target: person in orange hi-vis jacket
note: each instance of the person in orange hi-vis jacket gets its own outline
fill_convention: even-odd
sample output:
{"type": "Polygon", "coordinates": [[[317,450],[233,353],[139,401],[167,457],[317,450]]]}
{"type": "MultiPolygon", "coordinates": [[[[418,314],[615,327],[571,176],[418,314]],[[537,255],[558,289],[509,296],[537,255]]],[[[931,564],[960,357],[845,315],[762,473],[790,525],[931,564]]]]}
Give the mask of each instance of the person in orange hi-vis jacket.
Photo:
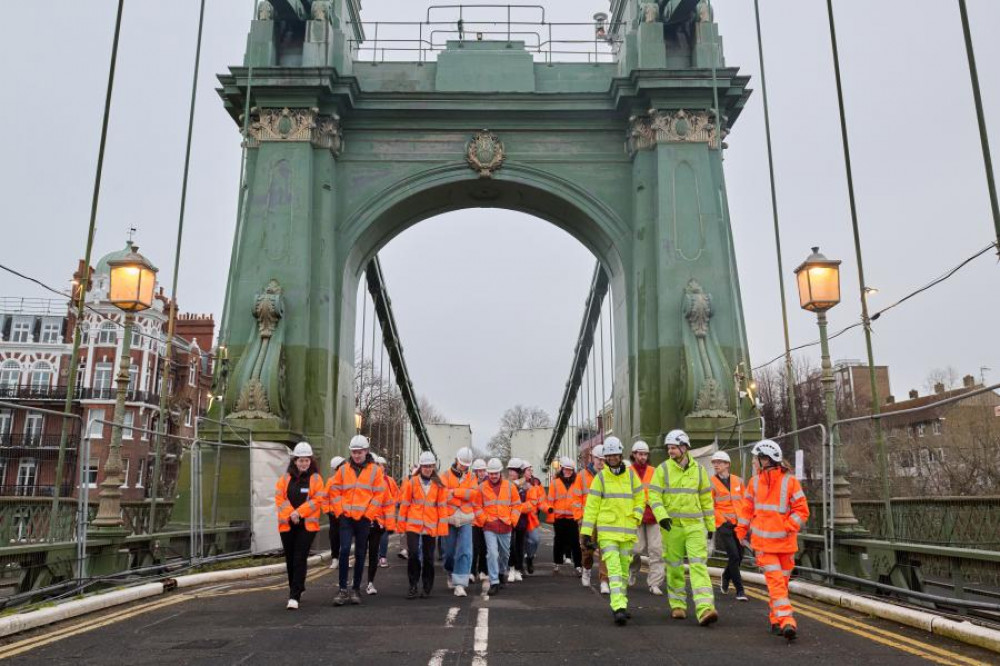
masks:
{"type": "Polygon", "coordinates": [[[519,520],[523,503],[515,486],[509,481],[502,478],[503,465],[499,459],[491,458],[487,465],[487,479],[479,485],[481,511],[477,516],[476,523],[483,527],[487,550],[487,563],[489,579],[488,596],[496,595],[505,585],[505,578],[509,569],[510,543],[512,533],[519,520]]]}
{"type": "Polygon", "coordinates": [[[540,523],[538,512],[547,513],[549,506],[546,494],[546,490],[541,480],[534,476],[533,465],[525,459],[524,475],[525,481],[528,486],[527,501],[530,506],[530,512],[528,516],[528,528],[525,552],[525,571],[529,576],[534,574],[534,558],[540,544],[540,523]]]}
{"type": "Polygon", "coordinates": [[[780,446],[771,440],[762,440],[754,445],[751,454],[759,466],[759,472],[749,483],[738,511],[736,537],[745,544],[749,534],[749,544],[755,552],[758,565],[765,575],[770,599],[770,628],[772,633],[783,636],[790,641],[797,637],[797,627],[788,593],[788,582],[794,567],[794,555],[798,548],[797,535],[807,522],[810,513],[805,495],[799,482],[784,463],[780,446]]]}
{"type": "Polygon", "coordinates": [[[404,482],[400,493],[399,512],[397,519],[397,529],[405,531],[407,537],[409,590],[406,599],[415,599],[418,595],[418,584],[423,583],[419,596],[426,599],[431,593],[434,580],[434,551],[437,537],[446,536],[448,532],[447,519],[449,515],[447,488],[436,472],[437,461],[433,453],[426,451],[420,454],[418,471],[404,482]]]}
{"type": "Polygon", "coordinates": [[[286,606],[289,610],[298,609],[305,586],[307,563],[310,547],[320,527],[320,518],[327,503],[325,486],[316,463],[311,445],[306,442],[300,442],[293,448],[291,461],[285,474],[278,479],[275,490],[275,501],[278,518],[278,528],[285,557],[289,588],[289,599],[286,606]]]}
{"type": "Polygon", "coordinates": [[[553,523],[554,531],[553,556],[553,575],[558,574],[559,567],[566,556],[570,556],[578,575],[582,575],[582,555],[579,536],[579,522],[582,518],[583,512],[582,498],[578,491],[582,482],[578,482],[578,477],[575,460],[563,455],[559,461],[559,468],[556,476],[550,483],[548,494],[548,521],[553,523]]]}
{"type": "Polygon", "coordinates": [[[716,451],[712,456],[712,467],[715,471],[712,481],[712,501],[715,505],[715,545],[726,554],[726,567],[722,572],[722,594],[728,594],[730,582],[736,589],[736,601],[749,601],[743,589],[743,576],[740,572],[740,564],[743,560],[743,549],[736,537],[736,524],[740,507],[743,503],[743,495],[746,489],[742,479],[731,472],[733,462],[725,451],[716,451]]]}
{"type": "Polygon", "coordinates": [[[368,539],[368,561],[366,594],[374,596],[378,593],[374,583],[379,566],[380,550],[384,537],[387,537],[388,533],[395,530],[395,507],[398,491],[394,492],[394,483],[390,477],[385,474],[386,459],[378,455],[373,455],[375,462],[382,471],[385,479],[385,489],[379,499],[380,508],[373,520],[368,539]]]}
{"type": "Polygon", "coordinates": [[[473,553],[473,525],[476,515],[479,491],[477,478],[471,467],[474,462],[474,453],[470,447],[462,447],[457,451],[453,464],[440,475],[443,482],[448,489],[449,500],[448,533],[442,546],[445,571],[449,574],[447,581],[448,587],[453,590],[456,597],[466,597],[466,588],[475,578],[471,576],[473,553]]]}

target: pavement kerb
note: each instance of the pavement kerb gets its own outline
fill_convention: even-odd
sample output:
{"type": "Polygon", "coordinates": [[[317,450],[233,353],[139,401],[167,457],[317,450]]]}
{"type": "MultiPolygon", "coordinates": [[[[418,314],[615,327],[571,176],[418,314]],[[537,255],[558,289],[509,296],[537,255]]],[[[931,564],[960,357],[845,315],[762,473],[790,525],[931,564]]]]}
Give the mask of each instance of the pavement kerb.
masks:
{"type": "MultiPolygon", "coordinates": [[[[1000,631],[981,626],[967,621],[958,621],[931,613],[901,606],[864,597],[841,590],[821,586],[799,580],[794,580],[789,583],[789,590],[795,594],[828,604],[853,610],[883,619],[892,621],[996,652],[1000,652],[1000,631]]],[[[742,575],[744,580],[759,585],[767,585],[763,574],[743,571],[742,575]]],[[[709,567],[709,572],[713,577],[721,578],[723,568],[709,567]]]]}
{"type": "MultiPolygon", "coordinates": [[[[83,599],[68,601],[53,607],[35,610],[0,618],[0,638],[136,601],[159,595],[174,588],[188,588],[200,585],[246,580],[284,573],[284,563],[186,575],[170,579],[166,585],[162,582],[149,583],[133,587],[96,594],[83,599]]],[[[329,553],[309,557],[308,564],[313,566],[330,560],[329,553]]]]}

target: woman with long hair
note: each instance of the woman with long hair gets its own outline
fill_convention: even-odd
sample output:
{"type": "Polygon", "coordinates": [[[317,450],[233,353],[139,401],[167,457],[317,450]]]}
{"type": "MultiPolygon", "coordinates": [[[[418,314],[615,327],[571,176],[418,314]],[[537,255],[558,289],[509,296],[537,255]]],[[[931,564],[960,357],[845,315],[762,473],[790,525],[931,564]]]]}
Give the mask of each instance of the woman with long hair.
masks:
{"type": "Polygon", "coordinates": [[[284,553],[289,586],[289,599],[285,608],[291,610],[298,609],[305,583],[307,561],[312,543],[320,527],[320,518],[327,505],[325,485],[318,469],[311,445],[306,442],[300,442],[294,448],[291,461],[284,475],[276,481],[275,500],[278,516],[278,527],[284,553]]]}
{"type": "Polygon", "coordinates": [[[426,451],[420,454],[418,471],[404,482],[400,495],[399,512],[397,520],[397,529],[406,533],[407,540],[409,588],[406,599],[415,599],[418,595],[418,584],[423,584],[418,596],[425,598],[430,595],[434,580],[434,557],[436,538],[447,534],[448,529],[447,488],[436,472],[437,461],[433,453],[426,451]]]}

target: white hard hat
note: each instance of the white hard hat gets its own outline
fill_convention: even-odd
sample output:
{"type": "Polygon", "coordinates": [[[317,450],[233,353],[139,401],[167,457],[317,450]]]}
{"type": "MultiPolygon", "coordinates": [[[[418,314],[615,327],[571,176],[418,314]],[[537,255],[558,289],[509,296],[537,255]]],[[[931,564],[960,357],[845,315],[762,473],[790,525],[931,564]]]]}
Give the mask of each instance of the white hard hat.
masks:
{"type": "Polygon", "coordinates": [[[461,465],[469,466],[473,464],[474,458],[474,454],[471,448],[467,447],[461,447],[456,454],[456,459],[461,465]]]}
{"type": "Polygon", "coordinates": [[[576,470],[577,466],[576,462],[572,459],[566,456],[564,456],[559,459],[561,469],[562,468],[568,468],[576,470]]]}
{"type": "Polygon", "coordinates": [[[503,466],[501,462],[498,458],[491,458],[488,463],[485,470],[489,473],[501,473],[503,469],[503,466]]]}
{"type": "Polygon", "coordinates": [[[624,451],[623,444],[619,438],[613,436],[606,439],[603,444],[603,453],[605,457],[611,455],[622,455],[624,451]]]}
{"type": "Polygon", "coordinates": [[[724,451],[718,451],[712,455],[711,460],[712,462],[719,461],[729,463],[731,463],[731,459],[729,455],[724,451]]]}
{"type": "Polygon", "coordinates": [[[516,457],[512,457],[508,462],[507,469],[522,470],[524,467],[524,461],[516,457]]]}
{"type": "Polygon", "coordinates": [[[594,446],[591,450],[591,457],[603,459],[605,456],[605,447],[599,444],[594,446]]]}
{"type": "Polygon", "coordinates": [[[331,469],[335,469],[341,464],[345,461],[345,458],[341,456],[335,456],[330,460],[330,465],[331,469]]]}
{"type": "Polygon", "coordinates": [[[487,466],[486,461],[478,457],[472,464],[471,468],[475,471],[482,470],[486,470],[487,466]]]}
{"type": "Polygon", "coordinates": [[[419,466],[433,465],[437,465],[437,461],[435,455],[429,451],[425,451],[420,454],[418,461],[419,466]]]}
{"type": "Polygon", "coordinates": [[[644,440],[639,440],[634,442],[631,449],[631,453],[644,452],[649,453],[650,450],[648,445],[644,440]]]}
{"type": "Polygon", "coordinates": [[[690,441],[689,437],[685,431],[678,429],[676,429],[669,432],[666,436],[664,441],[665,445],[670,446],[670,445],[679,446],[690,447],[690,441]]]}
{"type": "Polygon", "coordinates": [[[292,457],[296,458],[313,457],[313,449],[309,443],[304,441],[297,443],[291,454],[292,457]]]}
{"type": "Polygon", "coordinates": [[[373,456],[376,463],[380,465],[386,465],[387,462],[386,458],[383,457],[379,455],[374,455],[376,456],[373,456]]]}
{"type": "Polygon", "coordinates": [[[350,441],[349,445],[349,449],[353,451],[356,450],[365,450],[370,448],[370,444],[368,439],[364,436],[359,434],[354,436],[350,441]]]}
{"type": "Polygon", "coordinates": [[[778,463],[782,462],[783,456],[780,446],[774,441],[765,439],[756,443],[751,450],[751,455],[756,456],[765,456],[778,463]]]}

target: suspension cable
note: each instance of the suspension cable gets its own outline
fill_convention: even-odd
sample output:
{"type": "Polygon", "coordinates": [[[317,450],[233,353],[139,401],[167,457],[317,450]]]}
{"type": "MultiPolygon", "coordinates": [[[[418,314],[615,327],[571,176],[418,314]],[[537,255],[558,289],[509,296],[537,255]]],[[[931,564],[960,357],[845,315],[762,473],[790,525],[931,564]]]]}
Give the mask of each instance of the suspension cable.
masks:
{"type": "MultiPolygon", "coordinates": [[[[604,333],[603,316],[603,302],[599,317],[600,334],[601,344],[601,399],[602,411],[606,403],[605,364],[604,333]]],[[[606,427],[602,427],[601,432],[601,440],[603,445],[606,429],[606,427]]]]}

